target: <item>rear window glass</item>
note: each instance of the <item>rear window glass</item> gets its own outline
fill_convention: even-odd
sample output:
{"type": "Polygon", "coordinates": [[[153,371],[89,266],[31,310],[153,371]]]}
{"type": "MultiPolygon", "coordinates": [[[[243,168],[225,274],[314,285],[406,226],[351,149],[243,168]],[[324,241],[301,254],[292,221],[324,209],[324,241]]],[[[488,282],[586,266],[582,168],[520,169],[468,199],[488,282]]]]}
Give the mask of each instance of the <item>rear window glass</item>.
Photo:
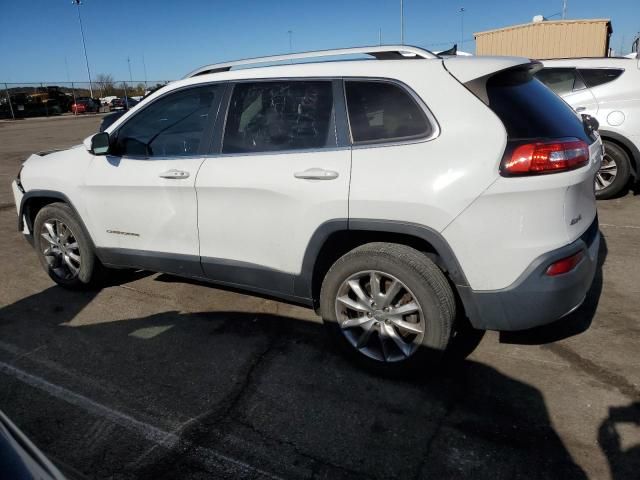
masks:
{"type": "Polygon", "coordinates": [[[573,137],[583,140],[588,143],[592,142],[585,130],[582,122],[569,106],[564,101],[538,80],[532,77],[528,70],[512,70],[496,74],[487,81],[487,93],[489,101],[489,107],[498,115],[505,127],[510,140],[520,139],[573,137]]]}
{"type": "Polygon", "coordinates": [[[578,69],[585,83],[589,87],[593,87],[601,85],[612,81],[618,78],[624,71],[620,69],[609,69],[578,69]]]}
{"type": "Polygon", "coordinates": [[[394,141],[431,135],[432,129],[423,110],[410,95],[403,88],[387,82],[365,81],[346,81],[346,95],[351,131],[354,142],[373,142],[394,141]]]}

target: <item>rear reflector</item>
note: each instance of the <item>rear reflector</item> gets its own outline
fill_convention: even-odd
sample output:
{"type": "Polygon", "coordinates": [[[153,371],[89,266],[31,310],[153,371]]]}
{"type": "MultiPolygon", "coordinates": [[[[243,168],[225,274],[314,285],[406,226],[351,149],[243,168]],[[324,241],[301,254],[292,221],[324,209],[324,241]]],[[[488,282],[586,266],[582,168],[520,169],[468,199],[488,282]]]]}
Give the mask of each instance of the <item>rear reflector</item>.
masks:
{"type": "Polygon", "coordinates": [[[501,171],[502,176],[511,176],[534,175],[566,171],[576,169],[588,164],[589,160],[589,148],[586,142],[576,139],[566,139],[554,141],[520,144],[508,155],[502,160],[501,171]]]}
{"type": "Polygon", "coordinates": [[[566,273],[574,269],[578,264],[584,256],[584,251],[577,252],[578,253],[555,262],[548,267],[546,271],[546,275],[550,276],[554,276],[566,273]]]}

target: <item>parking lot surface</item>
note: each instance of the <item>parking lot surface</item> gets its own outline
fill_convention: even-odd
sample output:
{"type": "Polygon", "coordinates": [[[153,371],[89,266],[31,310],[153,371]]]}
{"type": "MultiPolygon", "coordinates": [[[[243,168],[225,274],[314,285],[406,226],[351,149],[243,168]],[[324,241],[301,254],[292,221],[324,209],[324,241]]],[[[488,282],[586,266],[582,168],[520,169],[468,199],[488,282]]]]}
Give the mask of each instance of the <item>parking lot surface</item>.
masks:
{"type": "Polygon", "coordinates": [[[180,279],[173,276],[141,272],[120,274],[101,291],[71,292],[54,285],[41,268],[31,246],[18,234],[10,183],[29,152],[74,145],[96,130],[100,117],[65,117],[0,123],[0,407],[70,478],[329,478],[488,478],[549,478],[638,479],[640,467],[640,197],[633,195],[598,203],[603,242],[601,246],[601,268],[583,307],[553,325],[531,331],[508,334],[487,333],[470,357],[421,380],[392,380],[373,376],[344,359],[329,343],[313,311],[180,279]]]}

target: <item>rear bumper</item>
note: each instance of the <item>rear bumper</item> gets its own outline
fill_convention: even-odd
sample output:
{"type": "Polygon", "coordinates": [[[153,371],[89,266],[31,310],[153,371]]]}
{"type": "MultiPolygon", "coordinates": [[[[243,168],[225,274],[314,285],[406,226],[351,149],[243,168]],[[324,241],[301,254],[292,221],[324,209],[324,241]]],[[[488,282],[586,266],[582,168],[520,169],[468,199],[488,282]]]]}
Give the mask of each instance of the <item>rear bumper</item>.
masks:
{"type": "Polygon", "coordinates": [[[591,225],[578,240],[568,245],[542,255],[532,263],[513,285],[505,289],[490,291],[474,291],[469,287],[458,287],[469,318],[474,327],[480,329],[505,331],[522,330],[550,323],[566,315],[581,305],[593,281],[598,263],[600,236],[597,216],[591,225]],[[553,277],[545,275],[545,271],[551,263],[579,252],[584,249],[585,254],[579,264],[570,272],[553,277]]]}

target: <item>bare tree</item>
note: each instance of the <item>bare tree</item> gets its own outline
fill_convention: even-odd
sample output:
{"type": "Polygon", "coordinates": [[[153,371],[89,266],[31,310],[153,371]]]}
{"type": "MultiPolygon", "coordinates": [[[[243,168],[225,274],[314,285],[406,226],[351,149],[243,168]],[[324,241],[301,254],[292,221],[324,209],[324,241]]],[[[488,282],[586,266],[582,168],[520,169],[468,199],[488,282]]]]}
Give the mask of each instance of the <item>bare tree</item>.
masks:
{"type": "Polygon", "coordinates": [[[97,75],[95,82],[98,84],[100,89],[102,93],[102,97],[113,95],[115,84],[114,77],[110,74],[104,74],[102,73],[97,75]]]}

